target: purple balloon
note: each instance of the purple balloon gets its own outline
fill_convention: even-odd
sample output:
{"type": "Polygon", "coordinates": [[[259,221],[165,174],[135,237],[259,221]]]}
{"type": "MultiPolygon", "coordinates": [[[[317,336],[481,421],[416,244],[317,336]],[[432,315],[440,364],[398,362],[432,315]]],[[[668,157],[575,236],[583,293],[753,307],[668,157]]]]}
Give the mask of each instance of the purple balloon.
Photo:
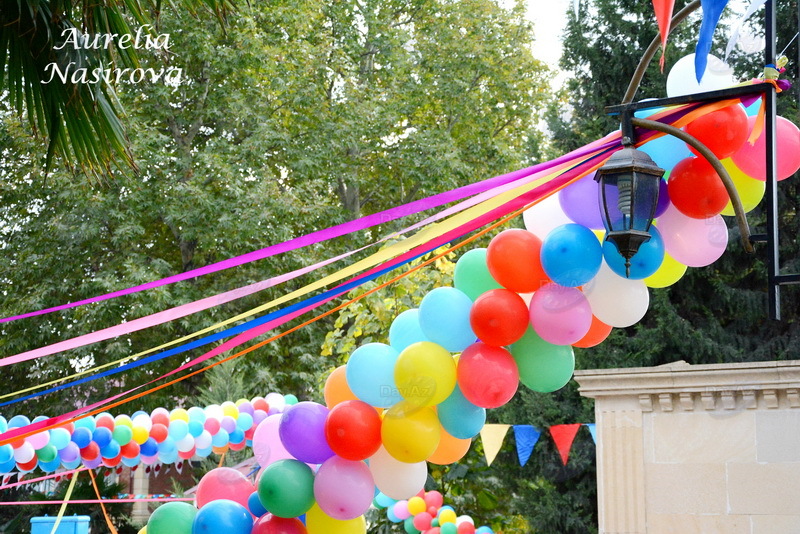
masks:
{"type": "Polygon", "coordinates": [[[661,216],[667,209],[670,205],[670,201],[667,184],[667,180],[661,180],[659,184],[659,194],[658,201],[655,214],[655,218],[661,216]]]}
{"type": "Polygon", "coordinates": [[[58,455],[62,462],[70,462],[74,461],[79,458],[80,451],[78,446],[71,440],[64,448],[58,451],[58,455]]]}
{"type": "Polygon", "coordinates": [[[600,229],[604,228],[599,200],[599,184],[594,180],[595,172],[568,186],[559,192],[559,203],[566,215],[574,222],[592,229],[600,229]]]}
{"type": "Polygon", "coordinates": [[[230,416],[224,416],[221,422],[221,428],[230,434],[236,429],[236,420],[230,416]]]}
{"type": "Polygon", "coordinates": [[[280,459],[289,459],[294,457],[284,448],[279,435],[279,430],[281,418],[281,414],[276,414],[268,417],[258,424],[254,433],[252,440],[252,448],[258,464],[263,468],[280,459]]]}
{"type": "Polygon", "coordinates": [[[324,406],[314,402],[304,401],[286,408],[281,417],[279,431],[280,439],[287,451],[293,455],[296,459],[309,464],[320,464],[334,455],[327,442],[325,435],[325,423],[329,410],[324,406]]]}

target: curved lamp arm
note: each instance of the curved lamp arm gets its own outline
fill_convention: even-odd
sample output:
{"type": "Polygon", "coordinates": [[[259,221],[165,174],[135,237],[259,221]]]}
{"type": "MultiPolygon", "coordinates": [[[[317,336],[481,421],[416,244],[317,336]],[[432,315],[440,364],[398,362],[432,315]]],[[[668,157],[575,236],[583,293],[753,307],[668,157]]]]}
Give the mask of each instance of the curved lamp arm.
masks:
{"type": "Polygon", "coordinates": [[[746,252],[753,253],[754,248],[750,239],[751,234],[741,201],[733,183],[727,171],[714,153],[694,137],[684,131],[673,126],[656,121],[632,117],[630,122],[635,126],[665,133],[673,136],[685,142],[697,150],[713,167],[722,181],[729,195],[737,221],[741,236],[742,243],[746,252]]]}

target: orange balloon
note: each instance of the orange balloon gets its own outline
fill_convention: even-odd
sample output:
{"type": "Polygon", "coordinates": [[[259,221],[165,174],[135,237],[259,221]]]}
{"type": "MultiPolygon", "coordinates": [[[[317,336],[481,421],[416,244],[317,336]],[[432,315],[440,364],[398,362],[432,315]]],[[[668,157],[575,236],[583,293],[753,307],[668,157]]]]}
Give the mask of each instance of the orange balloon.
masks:
{"type": "Polygon", "coordinates": [[[352,392],[347,383],[346,378],[346,366],[342,365],[334,370],[327,379],[324,388],[324,399],[327,407],[331,409],[339,403],[349,400],[358,400],[357,396],[352,392]]]}
{"type": "Polygon", "coordinates": [[[518,293],[531,293],[550,280],[541,266],[540,253],[543,241],[533,233],[520,229],[508,229],[495,236],[488,246],[486,260],[488,269],[493,278],[504,287],[518,293]]]}
{"type": "Polygon", "coordinates": [[[593,347],[597,345],[607,338],[613,327],[602,322],[593,315],[592,318],[592,322],[589,331],[585,334],[583,338],[573,344],[574,347],[583,348],[593,347]]]}
{"type": "Polygon", "coordinates": [[[472,440],[455,438],[442,428],[439,444],[436,450],[428,457],[427,461],[434,464],[441,465],[448,465],[456,462],[463,458],[469,450],[472,440]]]}

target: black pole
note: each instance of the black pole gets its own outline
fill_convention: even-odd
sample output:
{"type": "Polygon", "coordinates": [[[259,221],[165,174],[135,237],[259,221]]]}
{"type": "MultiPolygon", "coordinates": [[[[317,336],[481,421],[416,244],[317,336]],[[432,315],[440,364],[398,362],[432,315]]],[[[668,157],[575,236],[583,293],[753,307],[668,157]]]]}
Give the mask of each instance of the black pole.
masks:
{"type": "MultiPolygon", "coordinates": [[[[780,289],[779,276],[780,266],[778,228],[778,206],[775,139],[776,135],[775,127],[776,123],[776,91],[772,89],[764,93],[765,103],[765,112],[766,179],[767,239],[769,244],[768,271],[769,314],[771,319],[779,321],[781,317],[780,300],[780,289]]],[[[767,0],[765,7],[765,65],[776,65],[776,19],[775,0],[767,0]]]]}

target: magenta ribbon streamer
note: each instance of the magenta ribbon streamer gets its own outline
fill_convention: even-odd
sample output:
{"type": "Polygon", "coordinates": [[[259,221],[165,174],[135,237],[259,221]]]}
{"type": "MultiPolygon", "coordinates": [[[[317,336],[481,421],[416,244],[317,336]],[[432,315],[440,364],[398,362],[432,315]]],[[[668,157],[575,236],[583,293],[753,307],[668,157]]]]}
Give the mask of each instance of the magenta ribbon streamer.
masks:
{"type": "Polygon", "coordinates": [[[432,196],[318,231],[252,252],[158,280],[78,301],[10,317],[0,318],[0,323],[8,322],[98,302],[186,280],[227,269],[297,249],[382,224],[462,199],[520,179],[539,171],[549,169],[595,151],[608,138],[604,138],[556,159],[432,196]]]}
{"type": "MultiPolygon", "coordinates": [[[[115,401],[144,387],[194,366],[257,337],[294,319],[336,298],[349,289],[344,289],[320,301],[251,329],[238,335],[200,356],[161,376],[128,390],[70,412],[6,431],[0,435],[0,443],[10,441],[24,434],[32,433],[57,426],[68,420],[115,401]]],[[[388,264],[398,265],[420,253],[421,249],[437,247],[493,221],[513,211],[535,203],[581,177],[586,169],[594,164],[589,160],[576,166],[559,177],[544,184],[444,234],[373,269],[354,278],[356,280],[366,277],[378,270],[385,269],[388,264]]]]}
{"type": "Polygon", "coordinates": [[[83,467],[77,469],[55,473],[44,476],[37,478],[22,481],[10,484],[0,486],[0,490],[3,490],[23,485],[40,482],[46,480],[79,472],[87,470],[88,468],[83,467]]]}
{"type": "Polygon", "coordinates": [[[168,498],[145,498],[139,499],[135,498],[115,499],[91,499],[60,501],[18,501],[0,502],[0,505],[5,506],[28,505],[43,505],[56,504],[60,505],[65,503],[72,504],[89,504],[112,503],[125,503],[148,502],[165,502],[176,501],[193,502],[195,498],[168,498]]]}

